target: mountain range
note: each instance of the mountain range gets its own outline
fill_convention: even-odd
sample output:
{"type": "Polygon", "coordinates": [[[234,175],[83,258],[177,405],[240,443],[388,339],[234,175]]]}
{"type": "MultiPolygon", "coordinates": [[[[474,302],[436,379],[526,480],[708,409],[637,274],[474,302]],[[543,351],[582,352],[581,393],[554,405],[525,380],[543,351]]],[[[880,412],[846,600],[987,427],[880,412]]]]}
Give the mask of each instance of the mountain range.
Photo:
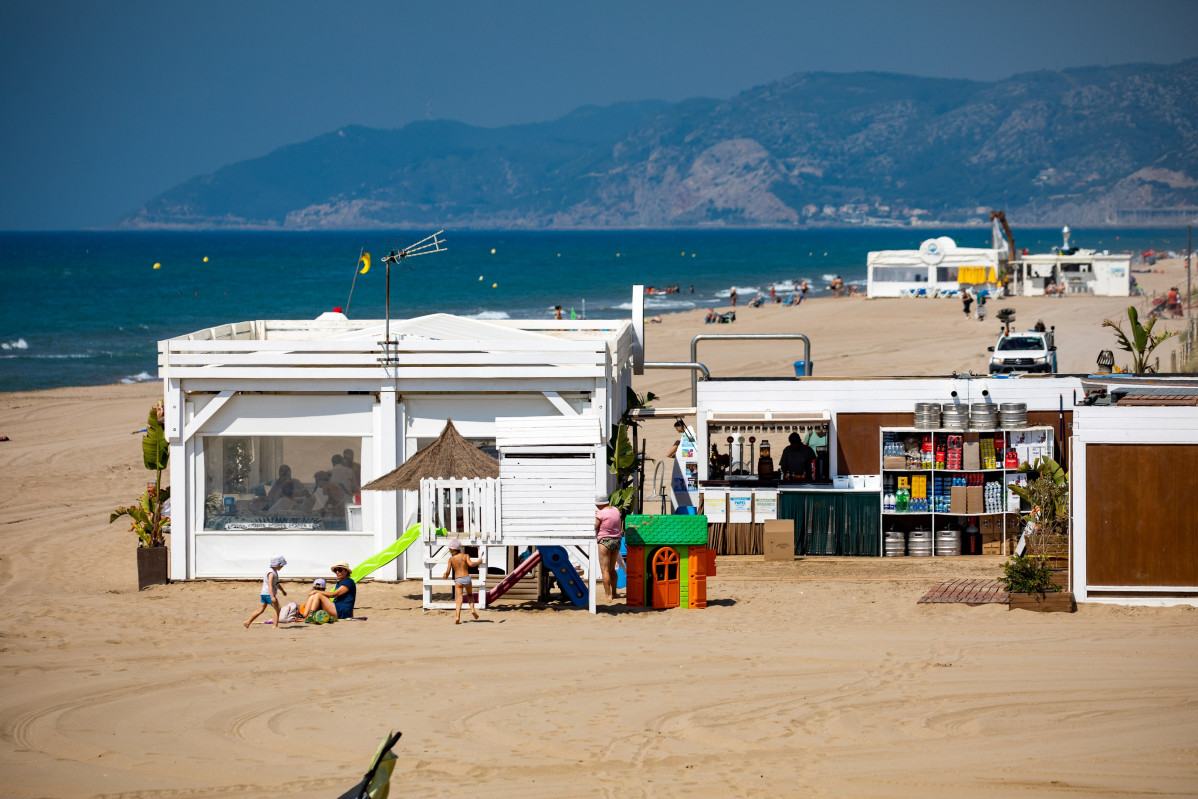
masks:
{"type": "Polygon", "coordinates": [[[969,224],[986,222],[990,209],[1002,209],[1018,224],[1153,225],[1198,220],[1198,58],[1171,65],[1142,64],[1033,72],[990,83],[878,73],[802,73],[745,91],[729,100],[644,101],[581,108],[555,121],[489,128],[431,119],[388,130],[351,126],[185,181],[119,220],[117,228],[359,229],[433,226],[484,229],[573,229],[707,227],[789,227],[969,224]]]}

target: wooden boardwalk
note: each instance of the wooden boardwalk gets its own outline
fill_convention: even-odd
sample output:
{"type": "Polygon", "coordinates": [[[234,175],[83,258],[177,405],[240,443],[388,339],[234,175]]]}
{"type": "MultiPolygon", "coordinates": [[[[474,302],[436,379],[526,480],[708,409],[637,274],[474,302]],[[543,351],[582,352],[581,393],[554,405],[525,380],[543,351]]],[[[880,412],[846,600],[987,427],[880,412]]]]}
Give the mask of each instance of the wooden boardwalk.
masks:
{"type": "Polygon", "coordinates": [[[919,599],[917,603],[962,603],[971,605],[990,604],[1007,604],[1009,599],[1008,591],[996,580],[970,579],[956,579],[940,583],[933,587],[919,599]]]}

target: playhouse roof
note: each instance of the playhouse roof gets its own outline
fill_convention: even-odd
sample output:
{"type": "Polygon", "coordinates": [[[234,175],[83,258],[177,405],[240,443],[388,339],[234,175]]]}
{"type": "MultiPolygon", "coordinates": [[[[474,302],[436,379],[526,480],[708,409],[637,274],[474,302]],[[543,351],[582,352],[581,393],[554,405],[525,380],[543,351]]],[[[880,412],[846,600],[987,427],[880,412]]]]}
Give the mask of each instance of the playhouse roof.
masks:
{"type": "Polygon", "coordinates": [[[481,451],[458,433],[451,420],[447,420],[446,425],[440,436],[427,447],[417,452],[398,468],[362,487],[367,490],[419,490],[420,479],[428,478],[497,478],[499,474],[499,461],[481,451]]]}

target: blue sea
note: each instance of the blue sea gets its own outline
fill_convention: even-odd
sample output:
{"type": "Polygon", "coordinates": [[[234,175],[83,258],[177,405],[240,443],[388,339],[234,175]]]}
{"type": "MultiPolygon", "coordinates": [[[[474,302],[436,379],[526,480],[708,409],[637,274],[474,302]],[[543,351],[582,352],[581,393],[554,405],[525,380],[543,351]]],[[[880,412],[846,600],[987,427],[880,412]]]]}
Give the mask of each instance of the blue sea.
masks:
{"type": "MultiPolygon", "coordinates": [[[[384,318],[386,276],[380,257],[433,232],[94,232],[0,233],[0,290],[4,295],[0,327],[0,391],[156,380],[157,341],[229,321],[312,318],[335,307],[347,308],[350,318],[384,318]],[[373,267],[353,284],[359,251],[371,252],[373,267]]],[[[440,311],[479,318],[552,318],[554,305],[590,318],[629,317],[631,285],[680,286],[682,293],[648,297],[647,312],[664,313],[725,304],[734,285],[743,304],[775,282],[780,290],[805,277],[818,297],[833,276],[864,285],[869,250],[917,248],[924,239],[948,234],[961,246],[989,246],[989,229],[922,229],[769,231],[445,232],[446,252],[407,260],[391,272],[391,310],[393,319],[440,311]]],[[[1074,245],[1113,250],[1182,249],[1184,230],[1073,231],[1074,245]]],[[[1015,230],[1017,246],[1039,252],[1061,243],[1056,230],[1015,230]]]]}

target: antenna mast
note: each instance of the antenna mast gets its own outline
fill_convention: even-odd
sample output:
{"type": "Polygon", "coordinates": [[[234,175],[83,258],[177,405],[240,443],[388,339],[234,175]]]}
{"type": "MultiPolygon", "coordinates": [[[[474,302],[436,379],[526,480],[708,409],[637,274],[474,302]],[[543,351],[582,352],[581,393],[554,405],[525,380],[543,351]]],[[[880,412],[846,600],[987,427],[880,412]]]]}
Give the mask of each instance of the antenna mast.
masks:
{"type": "MultiPolygon", "coordinates": [[[[391,252],[381,260],[386,265],[385,332],[385,346],[389,348],[391,344],[389,331],[390,313],[390,271],[393,264],[398,265],[408,258],[437,253],[446,251],[445,240],[441,237],[445,230],[441,230],[401,249],[395,249],[392,240],[387,241],[391,252]]],[[[388,362],[390,359],[390,353],[388,348],[388,362]]]]}

